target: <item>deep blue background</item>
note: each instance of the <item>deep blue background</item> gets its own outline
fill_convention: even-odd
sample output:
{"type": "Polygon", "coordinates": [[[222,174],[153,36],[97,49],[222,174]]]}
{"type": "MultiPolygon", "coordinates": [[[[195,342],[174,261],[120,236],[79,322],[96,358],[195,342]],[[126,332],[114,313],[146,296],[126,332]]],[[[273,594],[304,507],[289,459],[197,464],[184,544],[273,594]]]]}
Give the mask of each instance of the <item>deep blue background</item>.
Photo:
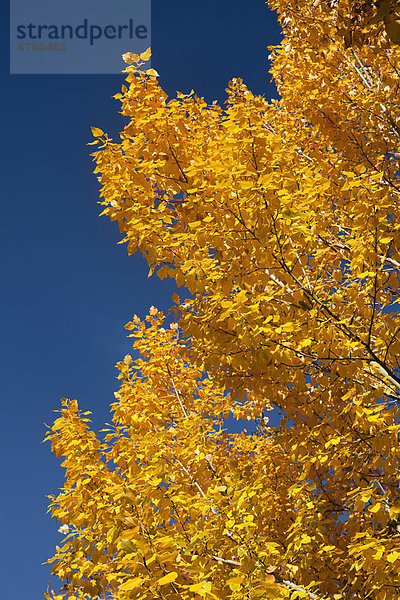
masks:
{"type": "MultiPolygon", "coordinates": [[[[90,125],[96,125],[115,137],[124,123],[113,95],[119,91],[124,76],[65,76],[9,75],[8,6],[2,1],[1,72],[1,247],[2,281],[1,305],[2,327],[1,362],[2,368],[2,466],[1,487],[3,598],[22,600],[41,598],[49,580],[48,568],[40,566],[63,537],[57,532],[58,524],[46,515],[47,495],[61,487],[63,474],[47,444],[41,444],[45,431],[43,422],[52,423],[61,396],[78,398],[82,410],[93,410],[95,428],[109,420],[109,405],[117,388],[115,364],[132,346],[123,325],[136,313],[143,318],[152,304],[166,311],[171,303],[172,284],[147,277],[147,267],[140,256],[128,257],[125,245],[116,246],[120,236],[116,225],[99,216],[98,183],[92,172],[90,125]]],[[[241,77],[253,92],[277,97],[268,72],[267,45],[279,43],[279,32],[274,16],[261,1],[205,0],[198,2],[154,0],[152,7],[152,65],[160,74],[161,84],[169,95],[194,89],[199,96],[224,102],[227,83],[233,77],[241,77]]]]}

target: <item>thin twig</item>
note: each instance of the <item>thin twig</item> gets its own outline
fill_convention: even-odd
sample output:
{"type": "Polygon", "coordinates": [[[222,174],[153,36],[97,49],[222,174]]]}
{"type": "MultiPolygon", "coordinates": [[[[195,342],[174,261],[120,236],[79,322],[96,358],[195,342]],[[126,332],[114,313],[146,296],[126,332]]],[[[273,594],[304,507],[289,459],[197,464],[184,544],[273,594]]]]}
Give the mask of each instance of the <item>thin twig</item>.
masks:
{"type": "Polygon", "coordinates": [[[185,420],[190,420],[184,406],[177,389],[173,378],[168,365],[167,364],[167,369],[172,382],[173,388],[178,401],[185,418],[187,419],[185,420]]]}

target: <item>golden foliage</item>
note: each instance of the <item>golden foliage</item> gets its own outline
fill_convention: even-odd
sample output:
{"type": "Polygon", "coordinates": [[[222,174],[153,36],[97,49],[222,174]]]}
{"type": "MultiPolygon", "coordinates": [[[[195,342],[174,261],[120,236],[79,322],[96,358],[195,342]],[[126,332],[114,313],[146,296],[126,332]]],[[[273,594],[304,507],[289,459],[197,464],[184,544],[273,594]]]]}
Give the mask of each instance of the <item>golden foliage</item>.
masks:
{"type": "Polygon", "coordinates": [[[134,348],[141,356],[135,363],[128,354],[118,365],[121,386],[113,406],[113,426],[102,431],[106,434],[102,443],[89,428],[87,414],[79,412],[77,402],[64,400],[60,415],[47,436],[66,470],[65,488],[58,497],[52,497],[51,514],[69,527],[62,528],[67,535],[64,544],[50,562],[54,562],[53,572],[68,581],[69,592],[79,597],[95,597],[107,592],[117,599],[166,597],[173,598],[211,597],[215,598],[240,597],[251,587],[255,598],[277,598],[285,596],[270,573],[285,562],[281,550],[294,513],[286,494],[287,484],[291,482],[290,464],[281,460],[281,451],[264,436],[229,435],[224,429],[222,419],[228,408],[224,394],[197,369],[181,359],[177,328],[162,329],[162,314],[153,308],[145,323],[136,318],[126,326],[136,338],[134,348]],[[274,527],[279,521],[281,542],[274,527]],[[282,463],[277,472],[274,463],[282,463]],[[269,511],[276,504],[273,517],[269,511]]]}
{"type": "Polygon", "coordinates": [[[139,249],[148,260],[151,273],[171,277],[191,291],[191,298],[175,298],[175,312],[181,331],[162,328],[162,315],[153,307],[145,323],[136,318],[127,326],[136,338],[134,348],[143,356],[135,363],[128,355],[119,365],[121,384],[114,406],[113,428],[102,441],[90,431],[75,402],[64,402],[61,414],[48,436],[67,470],[64,491],[52,500],[51,513],[69,527],[66,541],[53,559],[53,571],[66,582],[64,597],[158,598],[307,598],[396,600],[400,595],[399,376],[400,324],[397,310],[400,260],[399,207],[399,50],[387,27],[398,20],[397,3],[271,0],[270,5],[278,10],[284,41],[271,51],[272,71],[281,99],[273,102],[252,94],[240,80],[230,81],[226,107],[209,104],[192,92],[169,100],[158,84],[155,71],[141,71],[141,57],[126,56],[127,84],[117,96],[129,121],[118,144],[94,127],[96,170],[102,186],[103,213],[118,222],[130,254],[139,249]],[[255,434],[227,435],[223,420],[230,414],[257,422],[255,434]],[[285,415],[278,427],[269,427],[264,414],[275,406],[285,415]]]}

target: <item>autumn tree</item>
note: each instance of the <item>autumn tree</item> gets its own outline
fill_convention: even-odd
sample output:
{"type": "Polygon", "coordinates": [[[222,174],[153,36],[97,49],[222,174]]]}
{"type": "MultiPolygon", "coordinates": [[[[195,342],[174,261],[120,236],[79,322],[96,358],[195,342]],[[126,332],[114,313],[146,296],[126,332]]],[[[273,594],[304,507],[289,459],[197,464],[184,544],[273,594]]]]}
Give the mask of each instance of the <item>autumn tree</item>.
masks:
{"type": "Polygon", "coordinates": [[[89,429],[75,402],[65,402],[49,437],[67,469],[65,488],[50,506],[69,536],[54,558],[54,572],[67,583],[59,598],[111,597],[119,600],[165,598],[285,598],[394,600],[400,597],[400,498],[399,483],[400,319],[397,311],[400,260],[399,207],[399,46],[395,28],[400,16],[398,2],[270,0],[278,12],[284,35],[281,45],[271,49],[272,70],[280,101],[253,95],[239,78],[230,82],[224,107],[187,93],[169,100],[157,82],[157,72],[142,67],[149,54],[140,57],[127,52],[127,84],[117,96],[129,121],[117,143],[94,127],[96,169],[102,188],[103,213],[118,223],[131,254],[139,249],[147,259],[151,273],[171,277],[191,292],[173,298],[178,331],[162,329],[162,316],[155,308],[144,322],[137,318],[128,326],[138,338],[134,346],[144,357],[133,364],[128,356],[118,365],[122,382],[114,406],[114,429],[102,440],[89,429]],[[254,434],[228,435],[223,422],[230,413],[254,423],[254,434]],[[278,426],[268,427],[267,412],[275,407],[285,415],[278,426]]]}

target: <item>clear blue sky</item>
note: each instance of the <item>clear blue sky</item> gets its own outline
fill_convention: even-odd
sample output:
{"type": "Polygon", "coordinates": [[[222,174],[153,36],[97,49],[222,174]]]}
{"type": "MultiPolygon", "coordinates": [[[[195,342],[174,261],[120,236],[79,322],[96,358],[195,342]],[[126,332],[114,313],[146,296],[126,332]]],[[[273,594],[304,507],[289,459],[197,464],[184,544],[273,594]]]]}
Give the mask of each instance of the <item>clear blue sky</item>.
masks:
{"type": "MultiPolygon", "coordinates": [[[[49,571],[40,564],[52,554],[55,544],[61,540],[57,523],[46,516],[47,496],[62,486],[63,472],[47,444],[41,444],[45,431],[43,422],[52,423],[61,396],[79,399],[82,410],[92,410],[96,428],[109,419],[109,405],[117,388],[115,363],[131,349],[123,326],[135,313],[144,317],[152,304],[166,311],[171,303],[172,285],[147,276],[147,267],[140,256],[128,257],[125,246],[116,244],[120,238],[117,226],[104,217],[99,218],[98,185],[89,156],[92,124],[115,136],[124,127],[118,104],[112,97],[123,83],[123,75],[9,75],[8,6],[2,1],[1,105],[2,122],[1,165],[1,188],[2,340],[1,351],[3,432],[1,437],[2,451],[1,504],[2,526],[2,597],[12,600],[40,599],[47,586],[49,571]]],[[[152,0],[152,65],[160,74],[161,85],[169,95],[194,89],[198,95],[224,102],[226,85],[232,77],[241,77],[253,92],[276,97],[268,72],[267,45],[279,43],[279,31],[273,14],[265,7],[263,0],[204,0],[200,2],[152,0]]]]}

